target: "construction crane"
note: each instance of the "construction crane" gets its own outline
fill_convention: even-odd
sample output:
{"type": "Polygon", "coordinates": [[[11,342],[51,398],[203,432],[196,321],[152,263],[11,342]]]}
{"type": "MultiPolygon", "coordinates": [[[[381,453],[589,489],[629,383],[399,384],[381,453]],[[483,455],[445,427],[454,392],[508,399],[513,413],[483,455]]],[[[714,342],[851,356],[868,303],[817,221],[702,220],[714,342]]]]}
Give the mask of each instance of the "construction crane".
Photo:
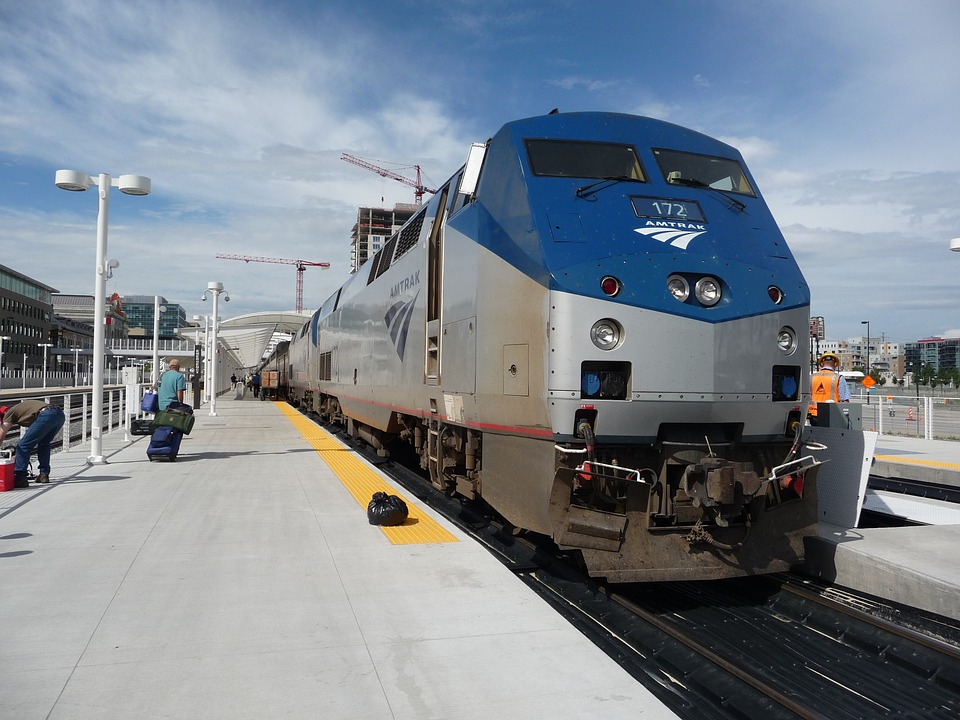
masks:
{"type": "Polygon", "coordinates": [[[340,159],[372,171],[384,177],[393,179],[410,186],[414,187],[416,205],[421,205],[423,196],[426,193],[434,194],[438,191],[426,187],[422,184],[421,173],[421,169],[419,165],[410,166],[416,169],[416,180],[405,177],[386,169],[346,153],[343,152],[340,159]]]}
{"type": "Polygon", "coordinates": [[[299,259],[289,259],[266,257],[229,254],[217,254],[215,258],[222,259],[227,259],[240,260],[247,263],[252,262],[261,262],[294,265],[296,266],[296,298],[295,309],[297,313],[301,312],[303,308],[302,297],[303,299],[303,273],[307,267],[313,267],[330,268],[330,262],[316,262],[299,259]]]}

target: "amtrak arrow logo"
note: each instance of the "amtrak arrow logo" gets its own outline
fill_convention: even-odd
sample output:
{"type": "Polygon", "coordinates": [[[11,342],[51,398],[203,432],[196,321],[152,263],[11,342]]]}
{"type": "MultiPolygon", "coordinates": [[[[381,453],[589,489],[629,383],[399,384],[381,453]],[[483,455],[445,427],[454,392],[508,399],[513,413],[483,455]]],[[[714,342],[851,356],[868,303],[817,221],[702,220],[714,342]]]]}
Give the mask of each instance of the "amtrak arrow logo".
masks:
{"type": "Polygon", "coordinates": [[[396,350],[401,361],[403,360],[405,351],[405,343],[412,317],[413,308],[419,296],[419,290],[414,298],[407,301],[398,301],[391,306],[384,317],[385,322],[396,350]]]}
{"type": "Polygon", "coordinates": [[[636,232],[661,242],[681,249],[686,250],[690,242],[706,232],[704,225],[676,222],[678,223],[658,223],[657,225],[634,229],[636,232]]]}

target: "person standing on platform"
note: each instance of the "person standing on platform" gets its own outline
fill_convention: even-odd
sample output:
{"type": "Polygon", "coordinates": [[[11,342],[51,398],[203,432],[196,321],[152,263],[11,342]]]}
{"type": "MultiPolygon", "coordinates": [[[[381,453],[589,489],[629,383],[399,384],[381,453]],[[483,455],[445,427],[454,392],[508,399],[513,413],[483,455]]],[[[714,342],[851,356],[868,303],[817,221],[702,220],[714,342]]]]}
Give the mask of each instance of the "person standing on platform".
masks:
{"type": "Polygon", "coordinates": [[[175,358],[169,362],[168,370],[163,373],[158,384],[158,402],[160,410],[165,410],[173,403],[183,403],[184,394],[186,389],[186,381],[184,376],[180,371],[180,363],[179,359],[175,358]]]}
{"type": "Polygon", "coordinates": [[[255,398],[259,397],[261,385],[261,376],[259,372],[257,372],[252,375],[251,380],[253,394],[255,398]]]}
{"type": "Polygon", "coordinates": [[[823,354],[819,360],[820,369],[811,376],[811,401],[808,411],[812,424],[816,424],[817,412],[817,403],[836,402],[849,402],[851,397],[846,380],[839,372],[839,358],[836,354],[828,352],[823,354]]]}
{"type": "Polygon", "coordinates": [[[231,377],[232,389],[236,389],[237,381],[237,377],[235,373],[231,375],[231,377]]]}
{"type": "Polygon", "coordinates": [[[30,455],[36,450],[38,465],[38,475],[35,482],[42,484],[49,483],[51,447],[51,443],[65,422],[63,410],[39,400],[25,400],[15,405],[0,407],[0,444],[5,439],[8,432],[16,425],[25,428],[16,447],[14,475],[16,489],[29,487],[28,471],[30,455]]]}

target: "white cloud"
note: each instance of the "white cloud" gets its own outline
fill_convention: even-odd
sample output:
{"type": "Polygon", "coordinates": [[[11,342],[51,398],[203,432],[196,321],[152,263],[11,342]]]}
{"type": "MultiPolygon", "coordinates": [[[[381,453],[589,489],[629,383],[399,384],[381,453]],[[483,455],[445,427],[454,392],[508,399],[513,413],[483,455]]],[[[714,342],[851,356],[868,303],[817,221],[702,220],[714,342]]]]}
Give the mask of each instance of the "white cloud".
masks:
{"type": "Polygon", "coordinates": [[[616,81],[592,79],[588,77],[578,76],[569,76],[554,80],[548,80],[547,84],[559,87],[565,90],[582,89],[588,92],[593,92],[611,87],[616,85],[616,81]]]}
{"type": "Polygon", "coordinates": [[[901,340],[955,325],[957,256],[946,252],[947,239],[960,235],[960,145],[954,141],[960,107],[960,44],[954,41],[960,8],[953,0],[930,0],[906,11],[891,0],[851,0],[840,13],[828,0],[753,7],[699,5],[698,22],[670,25],[671,7],[624,8],[621,23],[598,22],[595,10],[577,3],[448,3],[366,3],[276,3],[191,1],[48,2],[0,4],[0,149],[19,164],[0,176],[16,179],[0,195],[29,199],[21,205],[0,197],[0,229],[22,252],[17,269],[68,292],[90,292],[95,213],[93,194],[66,195],[51,186],[56,167],[147,174],[155,188],[148,198],[117,198],[111,202],[110,247],[122,264],[113,281],[123,292],[150,294],[152,282],[172,301],[192,302],[213,278],[227,283],[236,313],[293,306],[293,269],[214,260],[217,251],[333,261],[333,271],[306,271],[305,294],[314,305],[336,287],[345,275],[357,205],[413,201],[413,188],[340,161],[342,151],[372,159],[412,178],[419,163],[427,185],[441,184],[464,160],[468,143],[489,137],[505,121],[555,107],[631,112],[676,122],[724,139],[742,152],[811,283],[814,306],[842,336],[856,334],[867,315],[901,340]],[[639,19],[660,30],[636,44],[639,19]]]}

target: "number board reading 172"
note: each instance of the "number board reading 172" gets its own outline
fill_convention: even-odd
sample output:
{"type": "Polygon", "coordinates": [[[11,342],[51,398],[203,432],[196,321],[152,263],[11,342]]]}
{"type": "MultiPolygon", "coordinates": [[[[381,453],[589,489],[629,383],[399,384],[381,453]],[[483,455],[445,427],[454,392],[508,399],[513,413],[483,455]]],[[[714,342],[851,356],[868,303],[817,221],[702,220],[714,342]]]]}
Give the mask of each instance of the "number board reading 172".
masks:
{"type": "Polygon", "coordinates": [[[691,201],[652,197],[636,196],[630,196],[633,206],[638,217],[656,218],[695,222],[707,222],[698,203],[691,201]]]}

